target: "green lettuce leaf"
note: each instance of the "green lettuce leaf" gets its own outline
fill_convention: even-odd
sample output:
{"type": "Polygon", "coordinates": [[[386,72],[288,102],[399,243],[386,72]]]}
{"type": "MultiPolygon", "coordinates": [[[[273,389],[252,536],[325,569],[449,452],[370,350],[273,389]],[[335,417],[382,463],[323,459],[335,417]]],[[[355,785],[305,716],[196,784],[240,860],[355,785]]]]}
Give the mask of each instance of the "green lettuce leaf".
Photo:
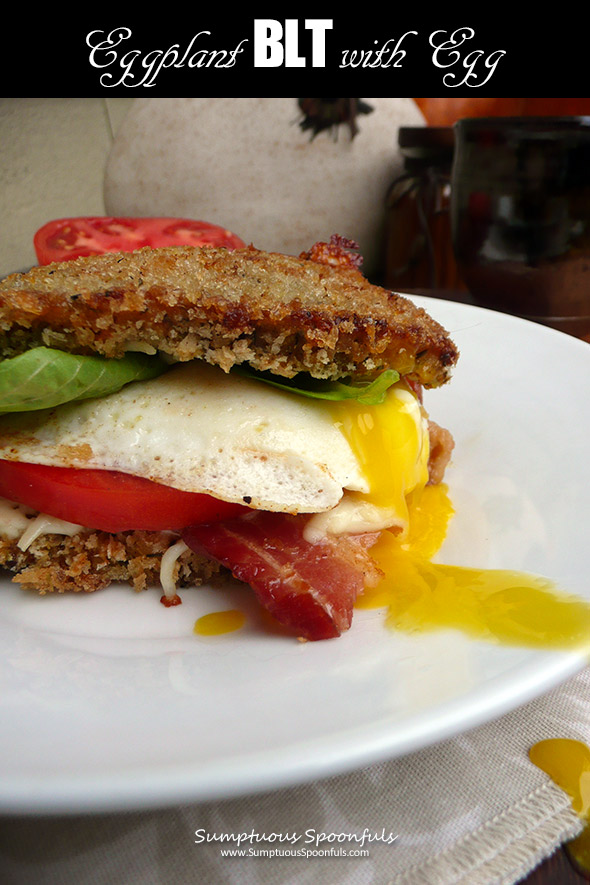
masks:
{"type": "Polygon", "coordinates": [[[391,369],[385,370],[373,381],[348,384],[338,381],[323,381],[314,379],[307,375],[300,375],[293,379],[284,379],[278,380],[276,375],[266,372],[258,372],[248,367],[240,366],[231,370],[243,376],[263,382],[292,393],[317,399],[336,401],[352,399],[366,405],[377,405],[383,403],[388,389],[400,379],[399,373],[391,369]]]}
{"type": "Polygon", "coordinates": [[[77,355],[46,347],[36,347],[17,356],[0,362],[0,413],[19,412],[50,408],[66,402],[103,396],[117,391],[130,382],[156,377],[169,367],[160,357],[137,353],[129,353],[120,359],[110,359],[97,356],[77,355]]]}

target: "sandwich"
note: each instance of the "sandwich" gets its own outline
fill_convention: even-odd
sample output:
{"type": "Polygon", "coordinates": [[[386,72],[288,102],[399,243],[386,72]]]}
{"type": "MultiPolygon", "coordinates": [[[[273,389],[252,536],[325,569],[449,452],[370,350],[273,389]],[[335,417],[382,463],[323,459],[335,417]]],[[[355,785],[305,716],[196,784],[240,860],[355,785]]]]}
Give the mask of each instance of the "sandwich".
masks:
{"type": "Polygon", "coordinates": [[[453,448],[452,435],[430,419],[423,406],[422,390],[448,382],[459,353],[445,329],[405,297],[366,281],[352,243],[337,237],[296,257],[247,248],[185,247],[143,248],[131,253],[106,253],[38,267],[0,281],[0,563],[22,587],[42,594],[101,590],[114,582],[128,582],[136,590],[160,584],[165,605],[179,604],[181,588],[215,582],[230,574],[251,587],[266,610],[299,637],[313,640],[337,637],[350,627],[356,597],[381,577],[370,550],[381,532],[408,532],[408,497],[442,478],[453,448]]]}

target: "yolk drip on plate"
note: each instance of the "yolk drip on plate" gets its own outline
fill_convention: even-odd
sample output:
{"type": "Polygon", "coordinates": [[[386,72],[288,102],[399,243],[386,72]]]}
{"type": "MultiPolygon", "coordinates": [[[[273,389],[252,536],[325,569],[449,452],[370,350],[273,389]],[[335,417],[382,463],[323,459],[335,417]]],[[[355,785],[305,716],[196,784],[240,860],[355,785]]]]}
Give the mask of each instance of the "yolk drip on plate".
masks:
{"type": "Polygon", "coordinates": [[[366,590],[356,603],[358,608],[386,608],[388,624],[397,629],[413,632],[443,628],[460,630],[477,639],[531,647],[576,648],[590,645],[590,603],[561,594],[551,582],[541,577],[511,570],[487,570],[434,563],[432,559],[442,544],[453,512],[446,484],[427,485],[428,437],[408,402],[390,396],[386,404],[374,407],[346,403],[341,412],[341,425],[369,481],[370,491],[364,497],[378,507],[401,509],[400,500],[407,504],[405,531],[383,531],[371,552],[385,576],[375,588],[366,590]]]}
{"type": "Polygon", "coordinates": [[[585,874],[590,874],[590,747],[579,741],[567,739],[551,739],[538,742],[529,749],[529,758],[534,764],[548,774],[556,784],[570,796],[573,809],[586,823],[582,833],[566,845],[566,849],[574,864],[585,874]]]}
{"type": "Polygon", "coordinates": [[[198,635],[209,636],[219,635],[239,630],[245,624],[245,617],[244,613],[238,610],[226,610],[214,612],[201,616],[195,621],[194,628],[194,633],[198,635]]]}
{"type": "Polygon", "coordinates": [[[377,587],[366,591],[356,605],[363,608],[385,607],[388,611],[388,624],[405,631],[424,631],[440,628],[457,629],[477,639],[534,647],[572,648],[590,645],[590,605],[583,600],[561,594],[548,579],[518,571],[471,568],[434,563],[431,559],[438,547],[452,511],[445,485],[426,486],[418,501],[410,503],[410,528],[407,538],[401,539],[385,531],[370,552],[386,575],[377,587]]]}

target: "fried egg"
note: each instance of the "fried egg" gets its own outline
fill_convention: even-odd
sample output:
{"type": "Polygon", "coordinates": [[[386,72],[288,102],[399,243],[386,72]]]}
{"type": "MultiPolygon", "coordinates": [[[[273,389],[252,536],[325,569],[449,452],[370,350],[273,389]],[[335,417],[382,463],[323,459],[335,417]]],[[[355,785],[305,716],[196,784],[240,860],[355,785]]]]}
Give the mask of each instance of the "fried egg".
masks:
{"type": "Polygon", "coordinates": [[[177,365],[155,379],[138,382],[104,398],[66,404],[50,410],[9,415],[0,419],[0,458],[63,467],[117,470],[187,491],[207,494],[226,501],[245,503],[254,508],[278,512],[319,514],[310,527],[310,533],[365,531],[398,524],[403,531],[407,523],[406,494],[427,481],[428,439],[427,419],[415,396],[402,384],[391,388],[383,405],[366,407],[354,401],[335,403],[301,396],[223,371],[199,361],[177,365]]]}

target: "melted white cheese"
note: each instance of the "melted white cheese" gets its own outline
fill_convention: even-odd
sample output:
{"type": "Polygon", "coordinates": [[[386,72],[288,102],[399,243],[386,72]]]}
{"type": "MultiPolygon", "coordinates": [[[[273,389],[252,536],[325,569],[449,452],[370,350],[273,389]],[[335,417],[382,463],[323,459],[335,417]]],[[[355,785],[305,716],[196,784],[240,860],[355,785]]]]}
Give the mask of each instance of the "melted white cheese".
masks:
{"type": "Polygon", "coordinates": [[[23,551],[26,551],[31,544],[39,537],[45,534],[57,534],[61,535],[72,536],[84,530],[83,526],[65,521],[55,517],[40,513],[37,517],[29,522],[26,529],[20,538],[17,546],[23,551]]]}
{"type": "Polygon", "coordinates": [[[31,518],[35,513],[33,510],[17,503],[8,500],[4,498],[0,498],[0,536],[11,540],[20,537],[30,524],[31,518]]]}
{"type": "Polygon", "coordinates": [[[37,538],[44,534],[58,534],[71,536],[85,530],[83,526],[65,521],[46,514],[38,514],[30,508],[4,498],[0,498],[0,535],[9,540],[19,539],[17,545],[22,551],[26,551],[37,538]]]}
{"type": "Polygon", "coordinates": [[[179,540],[165,551],[161,559],[160,572],[160,582],[163,590],[166,597],[171,598],[176,594],[176,581],[174,572],[176,564],[181,555],[189,549],[183,540],[179,540]]]}
{"type": "Polygon", "coordinates": [[[313,515],[305,526],[304,537],[309,543],[318,543],[330,535],[351,534],[361,534],[369,532],[378,532],[386,528],[397,527],[402,533],[407,527],[407,521],[397,507],[388,508],[375,505],[370,501],[353,493],[345,493],[342,499],[333,509],[313,515]]]}

